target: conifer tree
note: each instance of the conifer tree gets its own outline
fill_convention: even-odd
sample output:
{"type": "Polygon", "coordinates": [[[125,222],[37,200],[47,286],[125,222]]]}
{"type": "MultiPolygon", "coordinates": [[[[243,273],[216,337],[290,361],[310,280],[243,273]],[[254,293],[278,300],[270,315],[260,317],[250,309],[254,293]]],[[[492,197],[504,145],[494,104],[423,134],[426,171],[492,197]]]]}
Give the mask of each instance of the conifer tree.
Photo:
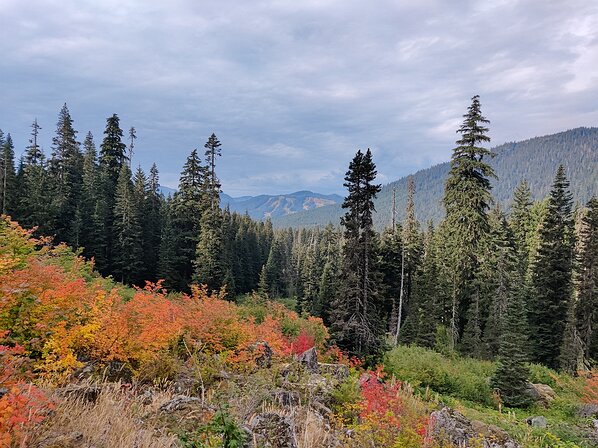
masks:
{"type": "Polygon", "coordinates": [[[528,356],[526,351],[527,343],[526,329],[527,325],[525,307],[521,295],[515,295],[508,300],[505,318],[506,324],[500,338],[498,357],[498,366],[491,380],[492,387],[498,390],[503,403],[511,407],[523,407],[531,404],[531,398],[528,392],[528,386],[529,370],[527,366],[528,356]]]}
{"type": "Polygon", "coordinates": [[[356,355],[374,355],[380,352],[383,345],[383,337],[386,325],[382,316],[380,298],[377,290],[380,279],[376,264],[375,234],[373,228],[372,215],[374,211],[373,201],[380,189],[380,185],[374,183],[377,173],[370,149],[364,154],[359,150],[349,165],[344,184],[349,193],[342,205],[347,211],[341,220],[344,230],[344,244],[341,269],[343,281],[338,291],[331,315],[333,336],[339,346],[356,355]]]}
{"type": "Polygon", "coordinates": [[[17,194],[16,187],[17,183],[14,159],[14,145],[10,134],[7,134],[6,138],[0,138],[1,147],[0,172],[0,190],[1,210],[2,214],[9,214],[14,213],[17,203],[17,194]]]}
{"type": "MultiPolygon", "coordinates": [[[[480,246],[489,229],[487,212],[491,199],[491,189],[490,178],[495,177],[494,171],[483,158],[492,157],[493,153],[481,145],[490,141],[486,124],[490,122],[482,115],[479,96],[472,97],[472,103],[464,117],[463,123],[457,132],[461,134],[461,138],[456,142],[458,146],[453,151],[449,175],[445,185],[444,205],[446,210],[446,227],[449,247],[452,287],[452,307],[451,326],[453,340],[457,339],[464,326],[464,322],[459,322],[459,317],[467,312],[472,319],[476,319],[476,311],[479,307],[471,302],[479,298],[475,276],[479,264],[480,246]]],[[[477,324],[473,322],[468,328],[477,333],[477,324]]]]}
{"type": "Polygon", "coordinates": [[[505,319],[508,302],[517,294],[521,301],[525,294],[525,287],[523,281],[525,273],[519,269],[515,238],[507,222],[504,212],[497,206],[490,214],[490,225],[491,229],[484,250],[485,254],[478,271],[478,276],[482,298],[482,310],[489,310],[481,316],[484,323],[483,347],[484,355],[492,359],[498,355],[501,336],[505,328],[509,323],[505,319]]]}
{"type": "Polygon", "coordinates": [[[102,246],[96,255],[96,261],[99,271],[106,274],[114,271],[114,249],[117,243],[113,227],[114,223],[115,193],[116,194],[118,180],[122,170],[122,166],[126,164],[126,145],[122,142],[123,132],[120,126],[120,119],[116,113],[107,119],[103,140],[100,146],[99,165],[99,177],[98,200],[96,206],[96,220],[102,246]]]}
{"type": "MultiPolygon", "coordinates": [[[[169,248],[163,247],[159,250],[162,254],[169,253],[168,259],[160,259],[159,277],[165,280],[165,284],[170,288],[182,291],[187,290],[191,281],[194,270],[193,264],[195,257],[200,235],[200,222],[203,212],[205,203],[204,198],[204,182],[205,170],[198,155],[197,150],[193,150],[187,159],[180,176],[178,191],[173,195],[168,208],[168,216],[169,224],[173,233],[167,237],[173,239],[174,247],[171,252],[169,248]]],[[[163,237],[162,245],[167,244],[163,237]]]]}
{"type": "Polygon", "coordinates": [[[582,219],[582,224],[579,237],[579,249],[577,255],[577,263],[575,277],[575,283],[577,295],[576,317],[578,333],[583,344],[585,358],[598,360],[598,346],[594,346],[593,341],[597,333],[598,319],[598,198],[592,197],[587,204],[587,208],[582,219]]]}
{"type": "Polygon", "coordinates": [[[142,270],[142,263],[143,253],[141,235],[142,237],[142,230],[140,220],[134,203],[135,199],[131,179],[131,173],[127,163],[121,165],[121,172],[117,184],[114,212],[114,271],[115,277],[124,283],[131,283],[138,280],[137,274],[142,270]]]}
{"type": "Polygon", "coordinates": [[[84,230],[82,233],[81,244],[85,250],[83,252],[88,258],[101,256],[105,236],[100,231],[101,225],[98,221],[96,206],[97,206],[99,190],[99,177],[97,155],[97,150],[91,132],[88,132],[83,143],[84,152],[83,157],[83,168],[81,198],[79,209],[81,223],[84,230]]]}
{"type": "Polygon", "coordinates": [[[155,162],[150,169],[147,187],[147,196],[143,221],[144,235],[144,259],[146,266],[147,276],[147,280],[156,281],[157,279],[159,252],[163,222],[162,223],[163,215],[162,210],[165,200],[159,189],[159,173],[155,162]]]}
{"type": "Polygon", "coordinates": [[[19,220],[21,224],[27,227],[31,227],[38,226],[38,232],[42,234],[48,234],[49,230],[47,226],[49,219],[48,205],[50,202],[50,195],[45,163],[45,157],[42,149],[38,142],[39,132],[41,128],[35,119],[32,125],[31,137],[23,161],[22,192],[19,203],[19,220]]]}
{"type": "Polygon", "coordinates": [[[414,321],[413,325],[416,329],[415,343],[424,347],[433,348],[435,344],[437,326],[441,323],[441,315],[437,305],[443,293],[443,288],[439,280],[439,272],[434,228],[432,222],[429,221],[425,239],[423,258],[421,264],[421,269],[415,280],[414,289],[414,305],[411,310],[408,318],[414,321]]]}
{"type": "Polygon", "coordinates": [[[53,138],[52,155],[49,164],[49,179],[51,179],[53,224],[56,237],[59,241],[63,241],[72,246],[76,247],[80,246],[81,224],[77,218],[79,214],[78,210],[80,199],[82,182],[83,160],[79,142],[75,139],[77,132],[73,127],[73,120],[65,103],[59,113],[55,137],[53,138]]]}
{"type": "Polygon", "coordinates": [[[533,297],[531,301],[530,317],[534,344],[534,360],[553,368],[558,368],[558,360],[563,338],[567,315],[572,297],[572,268],[574,240],[572,224],[572,198],[569,190],[569,183],[565,175],[564,167],[560,166],[557,171],[548,202],[548,208],[540,229],[540,243],[532,270],[533,297]]]}
{"type": "Polygon", "coordinates": [[[403,287],[401,274],[405,272],[401,269],[404,257],[403,244],[401,238],[401,229],[393,229],[390,227],[384,230],[380,238],[379,253],[379,268],[382,275],[382,283],[380,288],[383,299],[382,308],[381,312],[385,315],[390,317],[388,330],[392,334],[396,334],[399,327],[397,320],[403,311],[403,295],[400,290],[403,287]]]}

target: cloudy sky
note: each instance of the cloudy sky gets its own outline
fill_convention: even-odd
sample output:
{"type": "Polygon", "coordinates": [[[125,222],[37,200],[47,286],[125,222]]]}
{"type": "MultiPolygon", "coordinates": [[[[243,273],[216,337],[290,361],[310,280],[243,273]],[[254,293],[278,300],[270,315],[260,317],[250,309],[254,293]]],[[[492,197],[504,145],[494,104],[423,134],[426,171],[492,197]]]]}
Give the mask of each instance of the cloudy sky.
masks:
{"type": "Polygon", "coordinates": [[[491,136],[495,144],[546,134],[578,126],[598,126],[598,2],[594,0],[497,0],[475,1],[449,0],[251,0],[0,0],[0,128],[12,134],[19,154],[26,146],[31,123],[36,116],[42,127],[42,143],[49,154],[58,111],[66,101],[82,138],[89,129],[99,145],[107,116],[118,112],[123,128],[136,127],[138,136],[134,163],[147,169],[154,160],[159,166],[163,185],[175,187],[185,158],[194,147],[202,148],[208,136],[214,131],[222,142],[223,155],[218,168],[225,192],[235,195],[290,192],[301,189],[342,193],[342,178],[349,161],[358,148],[372,147],[382,183],[391,181],[416,170],[449,159],[457,127],[472,95],[480,93],[484,112],[491,121],[491,136]]]}

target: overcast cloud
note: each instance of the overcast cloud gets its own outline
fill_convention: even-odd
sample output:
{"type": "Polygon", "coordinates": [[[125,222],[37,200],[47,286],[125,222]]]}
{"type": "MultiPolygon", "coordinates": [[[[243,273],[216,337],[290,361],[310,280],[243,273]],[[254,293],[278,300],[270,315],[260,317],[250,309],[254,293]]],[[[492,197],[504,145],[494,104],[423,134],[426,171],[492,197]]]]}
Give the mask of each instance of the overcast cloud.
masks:
{"type": "Polygon", "coordinates": [[[136,126],[138,137],[134,163],[146,168],[156,161],[164,185],[175,187],[186,156],[195,147],[201,148],[213,131],[224,145],[218,169],[225,192],[235,195],[290,192],[301,189],[342,193],[342,178],[350,159],[358,148],[372,148],[383,183],[450,158],[456,129],[472,95],[480,93],[484,112],[491,121],[491,135],[494,145],[576,127],[598,125],[598,2],[594,0],[465,1],[455,0],[352,1],[348,0],[203,0],[95,0],[0,0],[0,128],[12,134],[19,154],[27,144],[29,126],[36,116],[42,128],[42,142],[48,154],[58,112],[64,101],[68,104],[81,140],[90,129],[99,147],[106,117],[118,112],[123,128],[136,126]]]}

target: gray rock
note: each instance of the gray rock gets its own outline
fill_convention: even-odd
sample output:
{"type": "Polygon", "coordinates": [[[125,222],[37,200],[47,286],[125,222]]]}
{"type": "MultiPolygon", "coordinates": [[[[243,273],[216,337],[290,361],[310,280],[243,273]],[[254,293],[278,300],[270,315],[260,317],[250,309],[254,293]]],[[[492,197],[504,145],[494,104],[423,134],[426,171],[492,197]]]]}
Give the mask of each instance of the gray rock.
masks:
{"type": "Polygon", "coordinates": [[[533,427],[541,428],[545,428],[548,426],[548,422],[546,418],[543,416],[533,416],[535,417],[530,417],[525,420],[527,424],[533,427]]]}
{"type": "Polygon", "coordinates": [[[577,411],[577,416],[581,418],[598,418],[598,404],[588,403],[587,403],[580,406],[577,411]]]}
{"type": "Polygon", "coordinates": [[[0,398],[1,398],[9,392],[9,390],[8,389],[4,387],[0,387],[0,398]]]}
{"type": "Polygon", "coordinates": [[[298,448],[298,443],[293,422],[290,418],[274,413],[262,413],[254,416],[250,421],[249,426],[255,445],[264,448],[298,448]]]}
{"type": "Polygon", "coordinates": [[[441,443],[450,443],[460,447],[507,448],[520,448],[520,445],[516,442],[504,431],[496,426],[490,425],[477,421],[471,421],[458,412],[446,407],[439,411],[436,411],[431,414],[431,434],[435,440],[441,443]]]}
{"type": "Polygon", "coordinates": [[[320,373],[320,366],[318,363],[318,356],[316,348],[312,347],[301,354],[297,358],[298,362],[305,367],[306,370],[311,373],[320,373]]]}

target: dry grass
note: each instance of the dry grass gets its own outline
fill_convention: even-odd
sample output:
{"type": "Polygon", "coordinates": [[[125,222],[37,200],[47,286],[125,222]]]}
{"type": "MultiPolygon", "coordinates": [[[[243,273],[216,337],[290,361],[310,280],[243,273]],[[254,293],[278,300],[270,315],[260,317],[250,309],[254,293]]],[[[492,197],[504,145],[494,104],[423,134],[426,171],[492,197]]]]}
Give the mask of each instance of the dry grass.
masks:
{"type": "Polygon", "coordinates": [[[143,403],[129,391],[117,384],[105,384],[95,402],[89,402],[83,397],[73,395],[62,400],[53,414],[41,427],[37,428],[32,436],[31,448],[168,448],[180,446],[177,442],[177,438],[167,433],[164,429],[153,427],[145,422],[145,416],[157,413],[159,406],[170,398],[170,394],[159,392],[153,395],[151,402],[143,403]]]}

